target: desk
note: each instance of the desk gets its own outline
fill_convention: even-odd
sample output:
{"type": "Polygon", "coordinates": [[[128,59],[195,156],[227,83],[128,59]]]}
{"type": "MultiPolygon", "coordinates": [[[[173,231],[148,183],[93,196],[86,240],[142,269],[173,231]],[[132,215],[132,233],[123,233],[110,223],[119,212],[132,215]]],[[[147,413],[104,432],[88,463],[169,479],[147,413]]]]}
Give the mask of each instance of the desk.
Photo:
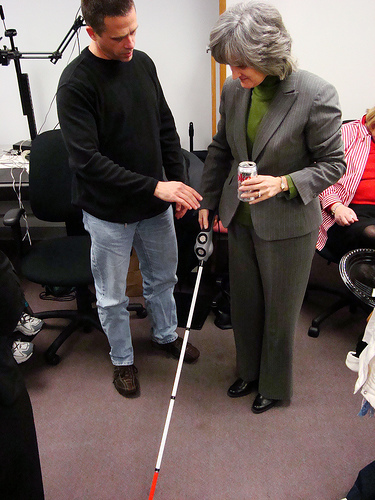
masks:
{"type": "Polygon", "coordinates": [[[10,151],[11,151],[10,147],[2,146],[0,149],[0,201],[11,201],[17,199],[21,195],[27,199],[28,195],[28,177],[29,163],[25,155],[11,154],[10,151]]]}
{"type": "MultiPolygon", "coordinates": [[[[30,213],[30,209],[26,200],[28,200],[28,177],[29,163],[24,155],[10,154],[11,147],[4,146],[0,146],[0,218],[2,220],[6,212],[10,209],[23,205],[26,211],[30,213]]],[[[0,223],[0,240],[7,240],[11,239],[11,232],[9,228],[0,223]]],[[[25,221],[21,225],[25,227],[25,221]]]]}
{"type": "MultiPolygon", "coordinates": [[[[0,218],[1,220],[9,209],[18,207],[21,203],[25,209],[29,227],[33,229],[33,240],[43,239],[45,236],[56,237],[66,234],[64,223],[49,223],[36,219],[32,212],[29,201],[29,185],[28,181],[29,163],[25,155],[14,154],[10,154],[11,146],[0,146],[0,218]]],[[[11,231],[0,222],[0,240],[11,238],[11,231]]],[[[24,228],[25,223],[21,222],[24,228]]]]}

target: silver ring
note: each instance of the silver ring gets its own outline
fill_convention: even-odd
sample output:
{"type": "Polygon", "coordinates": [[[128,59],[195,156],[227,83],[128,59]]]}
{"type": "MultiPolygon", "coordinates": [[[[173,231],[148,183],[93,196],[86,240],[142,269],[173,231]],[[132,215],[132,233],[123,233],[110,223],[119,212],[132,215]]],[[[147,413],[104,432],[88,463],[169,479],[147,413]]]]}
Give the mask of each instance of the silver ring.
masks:
{"type": "Polygon", "coordinates": [[[262,197],[261,196],[261,193],[259,189],[258,194],[258,198],[262,197]]]}

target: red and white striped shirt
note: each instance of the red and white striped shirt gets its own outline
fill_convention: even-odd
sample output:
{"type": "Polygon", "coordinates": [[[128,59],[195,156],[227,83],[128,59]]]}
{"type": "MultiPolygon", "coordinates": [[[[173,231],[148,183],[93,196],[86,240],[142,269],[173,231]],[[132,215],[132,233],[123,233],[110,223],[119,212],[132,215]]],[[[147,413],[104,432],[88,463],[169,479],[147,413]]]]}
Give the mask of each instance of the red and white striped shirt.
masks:
{"type": "Polygon", "coordinates": [[[367,163],[370,151],[371,143],[371,135],[365,125],[365,115],[362,119],[347,123],[342,125],[342,138],[343,138],[347,168],[346,172],[339,181],[322,192],[319,197],[321,202],[323,222],[320,227],[316,249],[321,250],[327,242],[327,231],[335,222],[334,217],[326,209],[335,203],[340,202],[346,206],[350,204],[355,194],[361,179],[367,163]]]}

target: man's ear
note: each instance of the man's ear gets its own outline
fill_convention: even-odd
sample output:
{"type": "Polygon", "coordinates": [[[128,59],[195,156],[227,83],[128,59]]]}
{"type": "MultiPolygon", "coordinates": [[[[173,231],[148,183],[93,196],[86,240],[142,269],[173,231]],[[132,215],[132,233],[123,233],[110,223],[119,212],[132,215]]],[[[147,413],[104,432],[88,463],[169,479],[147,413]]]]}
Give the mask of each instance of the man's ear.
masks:
{"type": "Polygon", "coordinates": [[[96,41],[97,36],[92,27],[87,25],[86,30],[90,38],[94,41],[96,41]]]}

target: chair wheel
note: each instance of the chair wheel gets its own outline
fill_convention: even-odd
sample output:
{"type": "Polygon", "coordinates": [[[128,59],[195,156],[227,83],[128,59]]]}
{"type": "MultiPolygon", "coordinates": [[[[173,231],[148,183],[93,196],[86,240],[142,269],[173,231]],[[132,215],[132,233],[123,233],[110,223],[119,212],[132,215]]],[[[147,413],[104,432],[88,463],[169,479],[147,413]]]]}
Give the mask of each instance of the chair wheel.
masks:
{"type": "Polygon", "coordinates": [[[57,354],[52,354],[45,353],[44,355],[46,362],[50,365],[55,366],[60,363],[61,359],[59,355],[57,354]]]}
{"type": "Polygon", "coordinates": [[[310,326],[309,330],[308,331],[308,336],[315,338],[317,338],[319,336],[320,332],[319,327],[314,326],[310,326]]]}
{"type": "Polygon", "coordinates": [[[137,317],[142,318],[148,317],[147,316],[147,311],[144,307],[142,310],[138,311],[137,312],[137,317]]]}

